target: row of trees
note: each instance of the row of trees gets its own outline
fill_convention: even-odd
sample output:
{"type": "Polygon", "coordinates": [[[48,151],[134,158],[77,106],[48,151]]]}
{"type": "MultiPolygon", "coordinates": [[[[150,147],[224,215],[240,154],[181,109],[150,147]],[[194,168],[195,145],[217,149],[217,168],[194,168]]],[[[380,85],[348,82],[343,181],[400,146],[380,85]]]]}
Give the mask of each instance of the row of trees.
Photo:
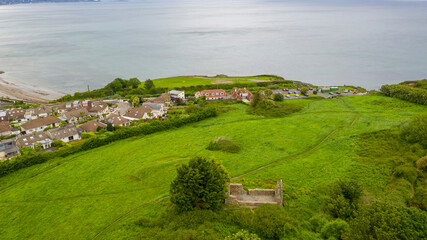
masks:
{"type": "Polygon", "coordinates": [[[383,85],[380,90],[384,95],[397,98],[411,102],[424,105],[427,105],[427,90],[425,90],[421,88],[416,88],[404,85],[383,85]]]}

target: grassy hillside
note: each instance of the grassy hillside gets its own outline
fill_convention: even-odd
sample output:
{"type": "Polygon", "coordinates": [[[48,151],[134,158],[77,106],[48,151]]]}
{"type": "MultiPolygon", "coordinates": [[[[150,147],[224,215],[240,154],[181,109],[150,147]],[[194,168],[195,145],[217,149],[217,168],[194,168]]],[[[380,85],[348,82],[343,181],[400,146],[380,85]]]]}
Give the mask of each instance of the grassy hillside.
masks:
{"type": "MultiPolygon", "coordinates": [[[[282,177],[285,187],[285,209],[299,220],[318,212],[320,204],[320,194],[325,186],[339,179],[356,179],[364,186],[364,201],[384,200],[395,205],[404,205],[410,194],[410,185],[390,181],[391,164],[386,157],[381,161],[376,160],[361,139],[362,134],[387,129],[396,130],[403,121],[420,112],[427,112],[427,107],[392,98],[377,96],[353,96],[339,99],[300,99],[291,101],[304,107],[302,111],[283,118],[268,118],[246,114],[247,106],[241,104],[231,105],[229,111],[216,117],[175,130],[119,141],[103,147],[21,170],[0,179],[0,238],[15,239],[91,239],[131,238],[143,230],[133,225],[133,221],[143,216],[148,217],[158,216],[166,207],[169,186],[175,175],[175,165],[186,162],[195,155],[214,157],[221,160],[236,182],[244,183],[246,187],[272,187],[275,181],[282,177]],[[228,153],[206,150],[209,142],[220,136],[231,138],[243,148],[239,153],[228,153]]],[[[228,234],[225,226],[224,234],[228,234]]],[[[381,141],[377,144],[387,144],[381,141]]]]}
{"type": "Polygon", "coordinates": [[[237,82],[254,82],[276,80],[284,80],[280,77],[270,75],[248,76],[243,76],[235,77],[218,75],[220,76],[182,76],[163,78],[153,80],[153,82],[156,87],[167,88],[184,87],[201,85],[218,84],[223,84],[237,82]]]}

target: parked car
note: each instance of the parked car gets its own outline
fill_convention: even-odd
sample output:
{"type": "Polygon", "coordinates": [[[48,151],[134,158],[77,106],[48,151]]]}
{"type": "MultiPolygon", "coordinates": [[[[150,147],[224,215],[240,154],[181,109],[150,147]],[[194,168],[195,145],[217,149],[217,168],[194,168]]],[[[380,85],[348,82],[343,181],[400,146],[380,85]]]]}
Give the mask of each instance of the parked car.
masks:
{"type": "Polygon", "coordinates": [[[297,95],[296,93],[295,97],[299,97],[298,93],[297,95]]]}
{"type": "Polygon", "coordinates": [[[344,93],[348,93],[349,91],[350,90],[346,89],[345,88],[344,93]]]}
{"type": "Polygon", "coordinates": [[[313,90],[313,88],[309,88],[309,90],[313,90]]]}
{"type": "Polygon", "coordinates": [[[294,94],[298,94],[298,92],[296,91],[294,91],[294,94]]]}
{"type": "Polygon", "coordinates": [[[329,95],[334,95],[333,92],[329,92],[329,95]]]}
{"type": "Polygon", "coordinates": [[[336,93],[337,94],[341,94],[338,90],[336,93]]]}
{"type": "Polygon", "coordinates": [[[309,95],[308,94],[304,94],[304,96],[308,97],[309,95]]]}
{"type": "Polygon", "coordinates": [[[290,95],[286,95],[286,98],[290,98],[290,95]]]}

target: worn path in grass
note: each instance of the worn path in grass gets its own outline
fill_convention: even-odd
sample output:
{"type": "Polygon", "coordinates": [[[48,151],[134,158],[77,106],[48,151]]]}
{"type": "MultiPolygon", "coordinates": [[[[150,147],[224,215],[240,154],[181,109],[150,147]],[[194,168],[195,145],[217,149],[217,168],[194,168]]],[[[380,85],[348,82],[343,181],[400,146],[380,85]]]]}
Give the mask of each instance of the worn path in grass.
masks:
{"type": "MultiPolygon", "coordinates": [[[[321,100],[314,102],[300,100],[294,101],[307,107],[302,112],[283,118],[266,118],[247,115],[243,105],[232,105],[232,110],[217,117],[179,129],[137,138],[126,139],[103,147],[58,160],[62,165],[57,167],[55,162],[45,163],[25,169],[0,179],[0,185],[5,186],[16,183],[0,193],[0,238],[13,239],[44,239],[54,236],[58,238],[75,239],[105,238],[109,239],[133,237],[132,232],[123,236],[123,226],[132,226],[132,221],[148,214],[153,215],[153,211],[162,211],[165,207],[156,202],[168,194],[170,183],[175,175],[175,164],[187,162],[189,158],[199,154],[220,160],[233,176],[238,176],[252,171],[248,178],[252,181],[252,186],[259,187],[270,178],[276,179],[286,177],[286,184],[300,186],[313,189],[315,185],[326,184],[345,174],[351,161],[348,142],[349,136],[398,125],[402,121],[424,110],[421,107],[385,97],[353,97],[348,106],[340,100],[321,100]],[[235,154],[206,151],[207,144],[218,136],[230,137],[243,146],[242,152],[235,154]],[[286,159],[304,153],[303,157],[265,167],[262,171],[253,171],[274,161],[286,159]],[[358,120],[354,116],[361,111],[362,117],[358,120]],[[347,126],[356,126],[344,131],[340,131],[347,126]],[[382,104],[394,106],[394,108],[386,107],[382,104]],[[301,179],[309,183],[300,184],[301,179]]],[[[379,181],[370,181],[375,175],[368,171],[364,171],[370,174],[370,178],[366,178],[369,184],[377,185],[379,181]]]]}

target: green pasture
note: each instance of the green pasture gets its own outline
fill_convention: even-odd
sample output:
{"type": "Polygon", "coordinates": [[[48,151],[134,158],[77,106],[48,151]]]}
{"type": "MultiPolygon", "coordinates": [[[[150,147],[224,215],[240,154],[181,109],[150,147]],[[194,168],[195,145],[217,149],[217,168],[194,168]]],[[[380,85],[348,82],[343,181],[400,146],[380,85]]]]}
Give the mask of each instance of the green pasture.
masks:
{"type": "Polygon", "coordinates": [[[154,79],[153,82],[156,87],[167,88],[184,87],[202,85],[219,84],[223,83],[242,82],[251,82],[251,81],[255,82],[260,80],[263,81],[267,81],[271,80],[271,77],[265,76],[241,76],[237,77],[229,76],[176,76],[178,77],[173,77],[154,79]]]}
{"type": "Polygon", "coordinates": [[[367,202],[379,199],[391,201],[397,205],[402,205],[410,192],[405,186],[389,186],[390,166],[385,162],[361,160],[357,153],[364,150],[357,149],[360,134],[386,129],[397,129],[401,122],[416,114],[427,111],[426,107],[391,98],[378,96],[353,96],[336,99],[301,99],[285,101],[302,105],[304,110],[282,118],[269,118],[246,114],[247,105],[239,104],[230,105],[230,110],[216,117],[178,129],[119,141],[103,147],[23,169],[0,179],[0,239],[92,239],[126,239],[133,238],[141,230],[132,223],[137,218],[158,216],[166,207],[167,199],[154,202],[168,195],[170,183],[175,175],[175,167],[196,155],[214,157],[222,162],[236,182],[244,183],[246,187],[273,187],[277,179],[283,179],[286,203],[285,208],[297,217],[305,217],[315,213],[319,206],[321,189],[339,179],[352,179],[360,181],[365,190],[364,195],[367,202]],[[239,153],[228,153],[206,150],[209,142],[220,136],[231,138],[243,148],[239,153]],[[255,170],[267,165],[264,169],[255,170]]]}

